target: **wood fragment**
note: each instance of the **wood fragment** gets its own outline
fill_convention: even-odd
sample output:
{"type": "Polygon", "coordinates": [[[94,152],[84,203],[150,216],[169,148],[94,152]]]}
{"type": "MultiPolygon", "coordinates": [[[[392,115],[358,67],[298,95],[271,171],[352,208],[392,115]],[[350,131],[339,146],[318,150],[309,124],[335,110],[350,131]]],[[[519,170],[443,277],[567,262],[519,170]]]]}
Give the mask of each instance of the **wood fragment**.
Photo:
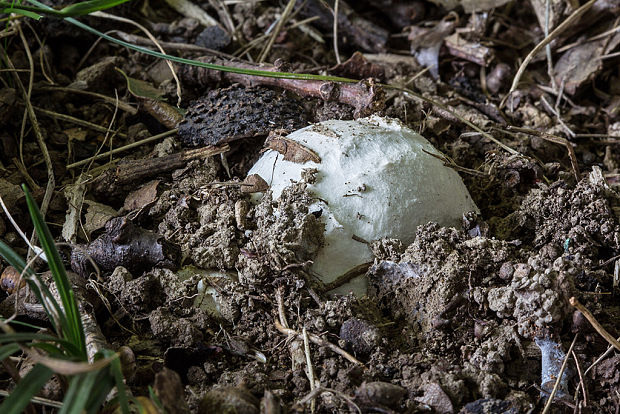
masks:
{"type": "MultiPolygon", "coordinates": [[[[293,92],[300,96],[318,98],[328,101],[335,101],[352,106],[355,110],[354,117],[363,117],[379,111],[385,106],[386,95],[381,84],[376,83],[373,79],[362,80],[356,83],[339,83],[328,81],[292,79],[264,77],[212,70],[188,65],[180,67],[179,74],[185,85],[189,86],[200,87],[224,81],[235,82],[248,86],[272,86],[282,88],[293,92]]],[[[235,67],[246,69],[258,69],[275,72],[286,71],[285,62],[276,61],[274,66],[257,66],[245,63],[235,62],[235,67]]],[[[231,63],[212,56],[205,56],[195,59],[201,62],[220,65],[230,64],[231,63]]]]}
{"type": "Polygon", "coordinates": [[[342,275],[338,277],[333,281],[324,285],[321,290],[321,292],[328,292],[337,288],[349,282],[355,278],[365,274],[373,263],[374,262],[366,262],[354,267],[342,275]]]}
{"type": "MultiPolygon", "coordinates": [[[[320,346],[324,346],[329,348],[336,353],[340,355],[349,361],[355,364],[360,365],[364,365],[360,361],[347,352],[325,340],[316,334],[308,333],[309,339],[315,344],[320,346]]],[[[294,330],[295,329],[286,328],[277,320],[275,320],[274,323],[277,330],[286,335],[295,336],[303,340],[303,334],[294,330]]]]}
{"type": "Polygon", "coordinates": [[[109,195],[114,193],[121,187],[125,185],[138,183],[148,178],[183,167],[190,161],[200,159],[206,158],[226,152],[231,148],[227,145],[217,147],[212,146],[189,150],[179,152],[168,156],[150,159],[132,160],[119,162],[116,168],[109,168],[93,181],[93,188],[96,192],[109,195]]]}
{"type": "Polygon", "coordinates": [[[613,337],[596,319],[589,310],[574,297],[569,298],[569,303],[583,314],[586,318],[600,335],[605,339],[614,347],[620,352],[620,342],[613,337]]]}

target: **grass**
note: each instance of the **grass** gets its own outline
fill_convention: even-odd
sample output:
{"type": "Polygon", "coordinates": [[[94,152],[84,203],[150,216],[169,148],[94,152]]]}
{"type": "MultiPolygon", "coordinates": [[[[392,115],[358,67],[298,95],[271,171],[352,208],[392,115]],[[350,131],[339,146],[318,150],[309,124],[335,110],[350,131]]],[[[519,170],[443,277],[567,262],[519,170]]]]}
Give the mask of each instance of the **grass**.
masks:
{"type": "Polygon", "coordinates": [[[45,311],[52,325],[55,335],[26,332],[17,332],[11,327],[15,324],[1,321],[0,326],[4,332],[0,337],[0,359],[3,363],[12,365],[12,356],[20,353],[24,355],[25,360],[34,362],[34,366],[24,377],[19,379],[16,386],[8,397],[0,404],[0,413],[20,413],[25,411],[35,396],[53,375],[58,375],[61,384],[65,384],[63,404],[58,412],[64,414],[97,413],[111,393],[116,392],[116,396],[107,405],[117,405],[122,413],[129,413],[129,401],[124,384],[119,357],[112,351],[105,349],[99,350],[89,362],[86,341],[87,333],[84,328],[78,301],[51,234],[35,202],[27,188],[23,186],[30,215],[47,260],[57,295],[53,294],[40,275],[34,272],[30,266],[6,244],[0,241],[0,254],[8,263],[19,271],[45,311]]]}

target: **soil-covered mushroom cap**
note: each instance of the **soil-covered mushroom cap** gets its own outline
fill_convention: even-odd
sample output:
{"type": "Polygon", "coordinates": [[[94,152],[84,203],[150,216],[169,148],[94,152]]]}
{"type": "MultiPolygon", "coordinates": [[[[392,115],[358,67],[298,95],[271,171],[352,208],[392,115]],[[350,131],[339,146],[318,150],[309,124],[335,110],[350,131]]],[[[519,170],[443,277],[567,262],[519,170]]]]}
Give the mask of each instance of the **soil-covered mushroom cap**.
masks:
{"type": "MultiPolygon", "coordinates": [[[[312,125],[289,134],[287,139],[298,143],[315,154],[314,159],[303,163],[287,161],[279,151],[267,150],[248,174],[259,174],[270,186],[275,200],[292,181],[301,181],[303,170],[316,169],[315,178],[309,181],[308,189],[317,199],[314,209],[321,212],[321,217],[325,222],[325,243],[314,263],[313,270],[322,276],[324,282],[329,282],[356,266],[372,260],[373,256],[364,243],[354,240],[353,236],[369,241],[385,237],[399,238],[406,244],[413,242],[418,225],[433,221],[445,226],[459,226],[463,213],[478,210],[458,174],[429,153],[438,154],[437,150],[424,138],[397,120],[374,116],[353,121],[331,120],[312,125]]],[[[365,292],[365,281],[358,281],[357,286],[347,286],[347,290],[353,289],[358,294],[365,292]]]]}

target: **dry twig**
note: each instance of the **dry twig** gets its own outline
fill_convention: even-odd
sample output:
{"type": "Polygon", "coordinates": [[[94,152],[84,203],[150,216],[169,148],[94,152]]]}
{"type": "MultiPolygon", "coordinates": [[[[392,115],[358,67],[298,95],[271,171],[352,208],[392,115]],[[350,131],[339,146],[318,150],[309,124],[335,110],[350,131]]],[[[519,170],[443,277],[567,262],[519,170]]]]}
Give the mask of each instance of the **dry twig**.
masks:
{"type": "MultiPolygon", "coordinates": [[[[307,374],[310,385],[311,391],[315,389],[316,387],[313,367],[310,352],[309,341],[307,331],[305,325],[302,329],[302,333],[304,346],[304,351],[306,359],[307,370],[306,374],[307,374]]],[[[311,412],[314,413],[316,406],[316,400],[312,398],[311,403],[311,412]]]]}
{"type": "MultiPolygon", "coordinates": [[[[359,117],[369,115],[382,109],[385,103],[385,94],[382,85],[375,83],[372,79],[348,83],[339,83],[328,81],[275,78],[248,75],[228,72],[224,72],[198,67],[182,66],[179,73],[186,84],[194,86],[204,86],[226,80],[230,82],[237,82],[247,86],[257,86],[261,85],[279,87],[293,92],[301,96],[320,98],[327,101],[337,101],[352,106],[355,110],[355,116],[359,117]]],[[[257,69],[280,72],[287,72],[286,63],[278,62],[273,66],[259,67],[251,64],[237,62],[234,67],[248,69],[257,69]]],[[[228,63],[211,56],[205,56],[195,59],[202,62],[221,65],[228,63]]]]}
{"type": "Polygon", "coordinates": [[[580,388],[581,389],[584,396],[584,406],[587,406],[588,402],[588,396],[587,391],[585,387],[585,382],[577,356],[573,350],[571,354],[575,362],[578,374],[580,380],[578,386],[577,386],[574,400],[577,402],[577,399],[580,388]]]}
{"type": "Polygon", "coordinates": [[[529,128],[525,128],[513,126],[508,126],[506,130],[520,132],[528,134],[537,136],[545,140],[564,146],[567,150],[574,176],[578,182],[581,178],[576,155],[574,150],[570,142],[565,138],[554,135],[529,128]]]}
{"type": "Polygon", "coordinates": [[[596,319],[589,310],[574,297],[570,297],[569,301],[570,304],[582,313],[591,324],[597,332],[613,346],[620,351],[620,342],[613,337],[596,319]]]}
{"type": "Polygon", "coordinates": [[[549,410],[556,394],[563,375],[567,365],[568,360],[573,351],[574,346],[578,337],[578,334],[576,334],[573,340],[565,357],[559,372],[556,379],[553,389],[548,399],[542,412],[542,414],[546,414],[549,410]]]}
{"type": "Polygon", "coordinates": [[[560,24],[547,36],[531,50],[522,63],[517,72],[513,80],[513,82],[509,91],[500,104],[500,108],[504,106],[505,102],[517,88],[519,82],[527,67],[534,57],[548,44],[556,38],[592,7],[597,0],[589,0],[588,2],[576,10],[560,24]]]}
{"type": "MultiPolygon", "coordinates": [[[[336,353],[340,355],[349,361],[355,364],[359,365],[363,365],[360,361],[347,352],[316,335],[309,332],[308,336],[311,341],[315,344],[320,346],[324,346],[329,348],[336,353]]],[[[274,322],[277,330],[286,335],[292,336],[296,336],[302,339],[302,333],[289,328],[286,328],[277,320],[274,322]]]]}
{"type": "Polygon", "coordinates": [[[83,165],[92,161],[110,156],[151,142],[156,141],[175,134],[179,131],[175,129],[159,134],[155,135],[115,149],[75,162],[66,166],[67,169],[71,169],[83,165]]]}
{"type": "Polygon", "coordinates": [[[355,408],[358,413],[361,414],[362,412],[358,405],[354,402],[352,398],[339,391],[329,388],[319,386],[313,390],[298,402],[296,405],[304,405],[313,400],[319,395],[324,392],[329,392],[342,399],[355,408]]]}
{"type": "Polygon", "coordinates": [[[282,28],[290,16],[294,6],[296,2],[295,0],[289,0],[285,8],[275,26],[273,30],[267,43],[263,49],[258,59],[258,63],[262,63],[264,62],[272,47],[282,28]]]}

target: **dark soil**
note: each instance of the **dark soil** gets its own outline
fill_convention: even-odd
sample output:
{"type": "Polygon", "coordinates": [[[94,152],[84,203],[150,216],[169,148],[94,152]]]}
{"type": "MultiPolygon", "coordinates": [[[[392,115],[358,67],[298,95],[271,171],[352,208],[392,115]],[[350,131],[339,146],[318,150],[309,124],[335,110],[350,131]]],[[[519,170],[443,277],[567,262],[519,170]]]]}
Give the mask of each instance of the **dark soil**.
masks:
{"type": "MultiPolygon", "coordinates": [[[[169,413],[279,413],[288,412],[347,413],[541,413],[573,339],[574,346],[550,413],[618,413],[620,409],[620,355],[569,302],[575,296],[613,337],[620,336],[620,134],[618,57],[611,55],[620,41],[614,25],[620,12],[617,2],[599,2],[550,44],[555,76],[550,80],[544,51],[533,59],[511,97],[502,103],[522,59],[544,38],[539,15],[546,2],[487,2],[499,7],[472,14],[470,1],[367,0],[354,3],[339,2],[344,17],[338,32],[340,65],[333,49],[333,15],[322,1],[298,1],[296,7],[306,6],[283,25],[266,57],[279,70],[372,79],[352,89],[370,99],[343,100],[345,88],[325,81],[318,94],[301,81],[293,88],[280,78],[276,84],[181,70],[183,115],[178,134],[111,156],[73,167],[71,163],[170,130],[170,120],[180,120],[174,79],[164,62],[102,41],[89,51],[95,40],[66,23],[49,17],[22,27],[34,62],[34,82],[31,96],[55,179],[54,191],[44,197],[49,176],[30,118],[22,129],[25,99],[11,71],[0,72],[0,195],[22,230],[33,231],[19,184],[26,182],[45,206],[48,225],[59,242],[69,242],[65,262],[90,288],[89,299],[109,348],[132,353],[136,363],[125,377],[133,395],[148,396],[152,386],[169,413]],[[369,241],[375,260],[367,271],[368,295],[360,298],[328,292],[309,268],[323,244],[323,221],[310,207],[314,201],[304,182],[292,184],[277,201],[253,194],[246,176],[270,132],[283,134],[324,119],[350,119],[370,109],[398,119],[430,140],[461,175],[481,213],[464,215],[462,228],[444,228],[433,222],[418,227],[415,241],[408,246],[395,239],[369,241]],[[130,92],[125,79],[116,69],[147,83],[169,103],[130,92]],[[229,145],[212,157],[188,151],[193,147],[229,145]],[[462,122],[468,120],[512,149],[512,154],[462,122]],[[97,186],[96,178],[105,172],[130,179],[97,186]],[[377,84],[405,86],[440,105],[377,84]],[[99,126],[80,126],[55,114],[65,114],[99,126]],[[166,167],[167,157],[181,153],[185,158],[166,167]],[[290,26],[315,15],[319,21],[290,26]],[[87,256],[96,262],[101,273],[97,276],[87,256]],[[83,91],[109,96],[107,102],[83,91]],[[449,14],[450,3],[461,4],[449,14]]],[[[193,18],[182,18],[163,3],[131,3],[111,11],[147,23],[160,41],[201,46],[199,51],[168,46],[167,53],[193,58],[206,54],[236,67],[257,60],[269,37],[259,39],[281,15],[286,4],[271,1],[234,3],[217,12],[211,2],[199,3],[223,25],[207,29],[193,18]]],[[[6,318],[15,310],[15,278],[2,260],[0,312],[6,318]]],[[[16,69],[31,68],[24,45],[14,33],[4,48],[16,69]]],[[[0,238],[25,257],[28,249],[4,214],[0,214],[0,238]]],[[[551,31],[570,16],[579,2],[552,1],[551,31]]],[[[82,19],[102,31],[114,29],[141,36],[131,25],[92,18],[82,19]]],[[[46,319],[22,306],[17,319],[44,325],[46,319]]],[[[10,390],[14,385],[9,374],[0,368],[0,388],[10,390]]],[[[27,87],[29,74],[17,72],[27,87]]]]}

